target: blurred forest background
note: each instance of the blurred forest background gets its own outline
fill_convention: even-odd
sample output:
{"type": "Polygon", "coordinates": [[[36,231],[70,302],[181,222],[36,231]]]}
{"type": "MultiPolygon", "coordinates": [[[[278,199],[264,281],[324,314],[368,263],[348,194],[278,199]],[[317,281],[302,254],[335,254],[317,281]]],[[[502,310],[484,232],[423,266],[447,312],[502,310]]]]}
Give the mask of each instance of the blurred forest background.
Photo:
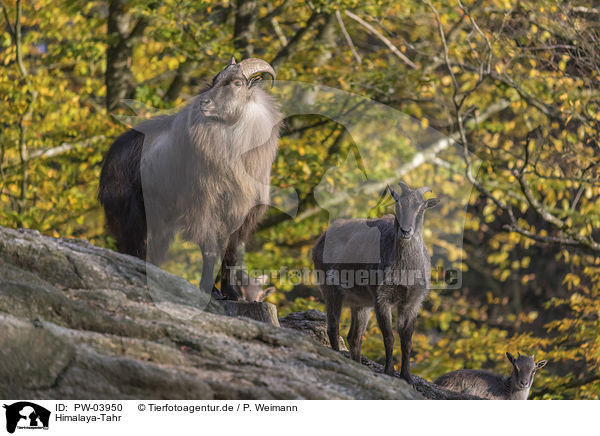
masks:
{"type": "MultiPolygon", "coordinates": [[[[600,392],[600,52],[600,7],[597,2],[544,0],[362,1],[237,0],[218,2],[203,0],[0,0],[2,25],[0,39],[0,226],[32,228],[51,236],[84,238],[99,246],[115,247],[105,230],[103,214],[96,197],[101,161],[113,139],[126,128],[112,116],[131,112],[120,100],[134,99],[154,108],[169,109],[185,102],[231,58],[260,57],[272,63],[280,79],[318,83],[365,96],[411,116],[450,137],[483,161],[480,170],[461,175],[474,185],[465,222],[463,287],[459,290],[432,292],[424,306],[414,335],[414,373],[430,379],[458,368],[485,368],[505,374],[510,370],[504,351],[527,353],[550,362],[537,376],[532,398],[598,399],[600,392]]],[[[330,166],[344,160],[354,145],[346,129],[330,120],[316,115],[287,119],[273,173],[273,185],[297,189],[301,212],[317,208],[312,192],[330,166]]],[[[268,269],[311,267],[310,248],[329,220],[326,212],[317,210],[298,221],[272,208],[248,247],[247,266],[268,269]]],[[[270,300],[279,306],[280,315],[310,308],[324,309],[316,289],[281,281],[270,300]]],[[[197,283],[200,270],[186,267],[200,261],[197,251],[178,242],[179,251],[166,268],[197,283]]],[[[362,352],[378,361],[385,353],[373,316],[362,352]]],[[[441,189],[433,179],[428,185],[441,189]]]]}

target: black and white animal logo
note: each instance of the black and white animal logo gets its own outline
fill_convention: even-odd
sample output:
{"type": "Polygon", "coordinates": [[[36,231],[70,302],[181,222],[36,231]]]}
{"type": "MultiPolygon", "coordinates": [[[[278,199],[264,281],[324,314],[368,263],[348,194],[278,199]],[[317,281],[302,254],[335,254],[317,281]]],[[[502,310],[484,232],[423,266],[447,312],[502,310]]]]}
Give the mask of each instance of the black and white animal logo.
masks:
{"type": "Polygon", "coordinates": [[[7,405],[2,405],[6,410],[6,428],[9,433],[14,433],[16,429],[48,429],[50,416],[51,412],[43,407],[31,402],[22,401],[7,405]]]}

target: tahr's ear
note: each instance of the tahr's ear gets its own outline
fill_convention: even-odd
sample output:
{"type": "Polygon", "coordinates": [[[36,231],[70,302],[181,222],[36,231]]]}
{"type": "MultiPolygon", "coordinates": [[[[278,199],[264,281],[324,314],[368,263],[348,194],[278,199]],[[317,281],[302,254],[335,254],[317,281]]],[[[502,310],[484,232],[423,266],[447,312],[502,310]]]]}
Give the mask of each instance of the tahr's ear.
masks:
{"type": "Polygon", "coordinates": [[[510,363],[514,365],[515,361],[515,359],[512,354],[511,354],[508,352],[506,352],[506,356],[510,362],[510,363]]]}
{"type": "Polygon", "coordinates": [[[547,360],[543,360],[539,361],[535,364],[536,370],[538,370],[545,366],[547,364],[547,360]]]}
{"type": "Polygon", "coordinates": [[[440,202],[441,201],[437,198],[432,198],[425,201],[425,205],[426,209],[429,209],[437,206],[440,202]]]}
{"type": "Polygon", "coordinates": [[[276,291],[276,287],[274,286],[269,286],[271,287],[267,287],[263,292],[263,298],[264,298],[270,295],[276,291]]]}

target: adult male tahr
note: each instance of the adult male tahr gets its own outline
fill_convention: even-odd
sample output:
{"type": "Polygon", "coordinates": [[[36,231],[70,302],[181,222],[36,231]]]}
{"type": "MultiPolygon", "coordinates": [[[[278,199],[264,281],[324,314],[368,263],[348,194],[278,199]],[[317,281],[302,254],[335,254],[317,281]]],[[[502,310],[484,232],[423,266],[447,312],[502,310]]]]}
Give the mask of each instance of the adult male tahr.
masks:
{"type": "Polygon", "coordinates": [[[221,287],[226,298],[235,299],[240,297],[231,286],[228,269],[237,263],[237,246],[246,241],[265,211],[268,203],[271,167],[276,154],[282,117],[277,102],[258,85],[264,74],[276,79],[274,69],[263,60],[251,58],[236,64],[235,59],[214,77],[211,85],[194,98],[180,111],[172,115],[156,117],[140,124],[118,137],[112,145],[105,159],[100,178],[99,199],[104,208],[108,227],[116,239],[118,250],[158,264],[162,262],[175,233],[180,231],[185,239],[195,242],[200,246],[203,258],[201,289],[213,292],[218,298],[220,293],[214,288],[214,267],[218,258],[223,257],[221,287]]]}

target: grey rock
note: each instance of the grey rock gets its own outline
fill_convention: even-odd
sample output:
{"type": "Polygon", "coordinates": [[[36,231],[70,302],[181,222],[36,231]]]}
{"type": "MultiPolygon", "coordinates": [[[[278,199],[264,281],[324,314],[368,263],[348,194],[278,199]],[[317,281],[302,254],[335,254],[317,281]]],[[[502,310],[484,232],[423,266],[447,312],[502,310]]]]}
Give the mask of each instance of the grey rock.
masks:
{"type": "MultiPolygon", "coordinates": [[[[279,320],[282,326],[292,328],[304,332],[318,342],[329,347],[329,341],[327,335],[327,328],[326,315],[318,310],[312,309],[304,312],[294,312],[279,320]]],[[[477,400],[481,398],[468,394],[456,392],[444,388],[415,375],[411,375],[411,380],[413,388],[420,393],[427,399],[438,400],[477,400]]],[[[361,363],[376,373],[383,374],[384,366],[371,360],[364,356],[361,356],[361,363]]],[[[343,340],[340,336],[340,348],[343,355],[350,359],[349,351],[344,347],[342,350],[343,340]]],[[[400,379],[400,372],[396,371],[391,376],[400,379]]]]}
{"type": "MultiPolygon", "coordinates": [[[[312,309],[302,312],[297,312],[291,313],[279,320],[281,325],[281,326],[301,331],[308,335],[314,340],[330,348],[330,343],[327,332],[326,319],[326,315],[322,312],[316,309],[312,309]]],[[[339,340],[339,346],[341,351],[349,351],[342,337],[340,335],[339,340]]]]}
{"type": "Polygon", "coordinates": [[[77,399],[416,399],[423,397],[402,380],[376,373],[296,331],[245,318],[224,316],[223,306],[203,294],[192,284],[132,257],[94,246],[85,241],[49,238],[32,231],[13,230],[0,227],[0,387],[0,398],[77,399]]]}

